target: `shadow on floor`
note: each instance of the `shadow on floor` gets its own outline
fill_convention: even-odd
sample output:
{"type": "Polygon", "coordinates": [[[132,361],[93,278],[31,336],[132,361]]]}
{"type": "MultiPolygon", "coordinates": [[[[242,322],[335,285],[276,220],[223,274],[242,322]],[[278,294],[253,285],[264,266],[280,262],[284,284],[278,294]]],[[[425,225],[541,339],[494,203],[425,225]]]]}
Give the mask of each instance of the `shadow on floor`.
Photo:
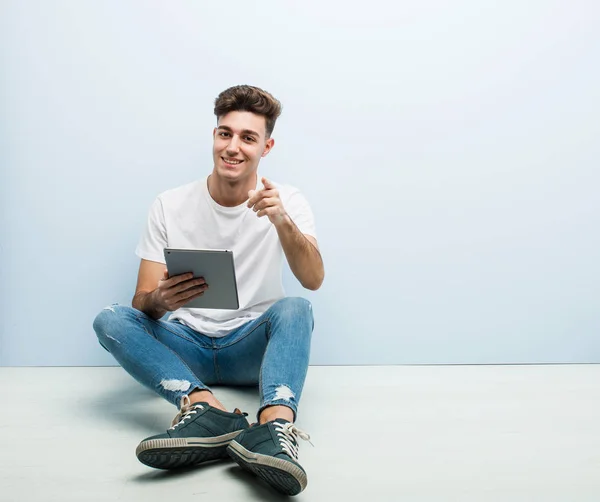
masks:
{"type": "MultiPolygon", "coordinates": [[[[204,476],[204,478],[215,475],[219,475],[219,471],[223,471],[230,478],[247,485],[252,495],[248,500],[258,500],[270,502],[276,502],[286,500],[291,500],[291,497],[278,493],[259,478],[235,465],[231,460],[218,460],[205,463],[199,466],[167,471],[168,470],[151,470],[138,475],[131,478],[130,482],[134,484],[149,485],[160,483],[169,483],[179,479],[186,480],[196,476],[200,482],[204,476]]],[[[193,495],[200,495],[209,493],[200,490],[193,495]]]]}
{"type": "Polygon", "coordinates": [[[281,494],[277,492],[261,479],[249,472],[234,464],[227,469],[227,474],[241,482],[245,483],[249,486],[253,493],[254,498],[251,500],[272,501],[292,500],[292,497],[287,495],[281,494]]]}

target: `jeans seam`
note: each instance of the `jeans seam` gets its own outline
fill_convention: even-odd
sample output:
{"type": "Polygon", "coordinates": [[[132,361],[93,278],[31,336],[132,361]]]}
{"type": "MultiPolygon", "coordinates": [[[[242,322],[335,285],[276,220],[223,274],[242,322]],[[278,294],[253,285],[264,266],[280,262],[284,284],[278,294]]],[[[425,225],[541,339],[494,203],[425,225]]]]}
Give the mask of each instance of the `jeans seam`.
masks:
{"type": "Polygon", "coordinates": [[[267,339],[267,346],[265,349],[261,362],[259,374],[259,394],[262,404],[264,404],[265,397],[263,391],[264,387],[263,382],[263,370],[264,362],[268,348],[268,344],[270,340],[270,333],[271,327],[270,318],[266,317],[265,321],[267,324],[267,328],[265,332],[267,339]]]}
{"type": "Polygon", "coordinates": [[[230,347],[245,339],[253,333],[260,327],[265,323],[269,324],[269,329],[270,327],[269,320],[267,317],[255,326],[247,333],[245,335],[226,345],[219,347],[219,349],[222,349],[230,347]]]}
{"type": "Polygon", "coordinates": [[[218,349],[213,347],[212,354],[213,352],[213,363],[215,371],[215,375],[218,382],[221,383],[222,381],[220,370],[217,357],[218,353],[218,349]]]}

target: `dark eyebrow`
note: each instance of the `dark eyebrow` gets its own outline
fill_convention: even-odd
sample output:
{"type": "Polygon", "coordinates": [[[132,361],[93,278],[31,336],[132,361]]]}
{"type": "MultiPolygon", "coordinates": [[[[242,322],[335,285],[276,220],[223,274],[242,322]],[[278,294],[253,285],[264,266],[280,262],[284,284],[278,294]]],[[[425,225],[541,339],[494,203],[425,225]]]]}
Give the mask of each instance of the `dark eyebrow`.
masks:
{"type": "MultiPolygon", "coordinates": [[[[259,137],[260,137],[259,133],[256,132],[251,130],[246,129],[242,131],[242,135],[253,135],[259,137]]],[[[223,130],[230,132],[234,132],[233,131],[230,127],[222,125],[223,126],[219,126],[218,129],[223,130]]]]}

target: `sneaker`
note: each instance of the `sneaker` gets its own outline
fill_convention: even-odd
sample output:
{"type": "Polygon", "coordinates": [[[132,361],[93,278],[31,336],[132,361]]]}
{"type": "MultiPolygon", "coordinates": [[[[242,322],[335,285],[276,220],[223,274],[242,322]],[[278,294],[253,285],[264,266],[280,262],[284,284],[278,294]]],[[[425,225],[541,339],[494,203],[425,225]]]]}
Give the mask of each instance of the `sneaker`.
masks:
{"type": "Polygon", "coordinates": [[[310,441],[310,436],[299,429],[293,424],[282,419],[277,420],[260,425],[254,425],[240,434],[236,439],[232,441],[227,449],[228,454],[243,468],[261,478],[278,491],[287,495],[296,495],[306,488],[307,482],[307,474],[298,462],[298,438],[310,441]]]}
{"type": "Polygon", "coordinates": [[[196,465],[206,461],[219,459],[228,458],[227,448],[231,441],[243,431],[249,427],[246,414],[237,409],[232,413],[223,411],[213,407],[204,402],[191,404],[188,396],[183,396],[181,404],[181,408],[166,433],[149,437],[142,441],[136,449],[136,456],[143,463],[151,467],[162,469],[172,469],[196,465]]]}

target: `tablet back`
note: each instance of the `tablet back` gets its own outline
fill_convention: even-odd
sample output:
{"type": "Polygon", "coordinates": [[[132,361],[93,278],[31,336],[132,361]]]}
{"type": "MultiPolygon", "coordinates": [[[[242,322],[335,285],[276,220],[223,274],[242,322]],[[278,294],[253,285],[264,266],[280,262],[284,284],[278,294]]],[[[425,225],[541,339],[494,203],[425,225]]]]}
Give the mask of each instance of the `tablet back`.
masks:
{"type": "Polygon", "coordinates": [[[209,287],[203,295],[185,304],[183,308],[228,309],[237,310],[239,306],[238,294],[233,255],[233,251],[225,250],[199,250],[164,248],[164,254],[168,271],[170,277],[176,275],[191,272],[197,277],[204,277],[209,287]]]}

